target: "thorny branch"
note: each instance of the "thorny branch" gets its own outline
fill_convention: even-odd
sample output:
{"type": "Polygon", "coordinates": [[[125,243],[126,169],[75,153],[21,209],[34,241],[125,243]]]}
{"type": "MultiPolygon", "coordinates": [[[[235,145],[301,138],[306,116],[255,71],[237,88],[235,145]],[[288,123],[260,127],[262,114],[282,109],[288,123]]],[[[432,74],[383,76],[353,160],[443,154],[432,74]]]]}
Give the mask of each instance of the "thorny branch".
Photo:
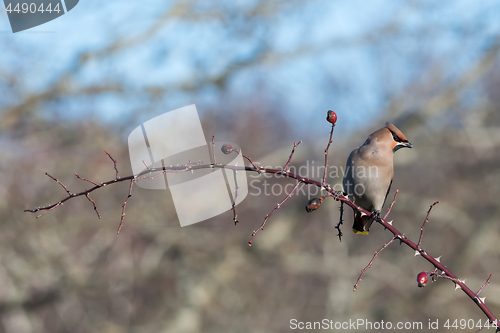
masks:
{"type": "Polygon", "coordinates": [[[335,227],[338,231],[338,232],[337,236],[339,237],[339,241],[343,240],[342,239],[343,234],[340,227],[343,223],[343,216],[344,210],[343,203],[341,200],[341,204],[339,210],[340,212],[339,221],[335,227]]]}
{"type": "MultiPolygon", "coordinates": [[[[328,148],[330,147],[334,126],[331,127],[330,138],[325,153],[325,173],[321,182],[301,176],[291,172],[287,168],[298,144],[295,144],[285,168],[275,169],[259,167],[247,156],[243,155],[241,151],[233,150],[248,160],[252,166],[236,166],[215,164],[215,157],[212,164],[204,164],[200,162],[174,166],[167,166],[152,168],[146,165],[146,169],[138,174],[125,177],[119,177],[116,160],[106,151],[113,163],[116,174],[115,179],[99,183],[82,177],[75,173],[77,178],[88,182],[95,186],[81,192],[73,193],[61,182],[56,178],[46,173],[48,177],[57,182],[67,192],[67,196],[61,200],[51,205],[24,210],[27,212],[35,213],[40,211],[44,212],[36,217],[41,218],[48,212],[58,207],[68,200],[84,195],[92,204],[99,218],[100,216],[96,204],[89,196],[90,193],[104,186],[130,180],[129,194],[122,207],[122,213],[117,234],[121,230],[125,216],[125,210],[132,193],[133,183],[145,179],[151,179],[162,174],[193,171],[210,168],[223,168],[227,170],[277,174],[282,175],[288,178],[297,180],[295,187],[266,217],[260,228],[253,232],[249,242],[251,246],[254,236],[263,229],[270,217],[290,198],[293,193],[301,184],[317,186],[329,192],[322,198],[331,197],[341,202],[341,217],[337,225],[339,240],[343,236],[339,226],[342,224],[343,206],[345,204],[358,211],[367,215],[372,215],[370,212],[358,206],[340,191],[334,191],[326,182],[326,172],[328,160],[328,148]],[[159,174],[152,176],[147,176],[155,173],[159,174]]],[[[492,274],[476,294],[466,285],[464,280],[458,278],[445,266],[440,261],[440,257],[435,258],[426,252],[421,246],[423,231],[431,210],[438,202],[432,203],[421,229],[421,234],[417,244],[408,239],[405,235],[395,228],[392,223],[386,220],[396,200],[398,191],[396,191],[395,197],[387,212],[383,218],[374,218],[376,222],[380,224],[393,234],[393,238],[377,252],[367,266],[363,269],[354,289],[357,288],[365,271],[370,268],[377,256],[396,239],[413,249],[416,253],[432,264],[436,268],[430,273],[433,278],[445,278],[455,282],[456,289],[460,289],[472,299],[488,318],[490,323],[495,323],[500,327],[500,322],[484,303],[485,299],[479,297],[479,293],[489,284],[492,274]]],[[[236,223],[236,212],[233,205],[234,219],[236,223]]]]}

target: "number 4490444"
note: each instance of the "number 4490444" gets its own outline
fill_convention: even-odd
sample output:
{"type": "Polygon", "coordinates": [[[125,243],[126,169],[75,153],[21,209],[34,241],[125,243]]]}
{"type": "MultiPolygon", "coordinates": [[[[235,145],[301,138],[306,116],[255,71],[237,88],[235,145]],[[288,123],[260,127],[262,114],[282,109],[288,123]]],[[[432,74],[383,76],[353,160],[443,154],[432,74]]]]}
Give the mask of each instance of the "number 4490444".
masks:
{"type": "Polygon", "coordinates": [[[448,329],[461,329],[463,330],[469,328],[467,329],[482,328],[497,328],[497,326],[496,322],[492,323],[490,323],[488,319],[483,325],[480,319],[476,324],[473,319],[466,320],[464,319],[459,319],[461,320],[456,319],[451,324],[450,319],[448,319],[443,326],[444,327],[448,329]]]}
{"type": "Polygon", "coordinates": [[[9,3],[7,7],[6,6],[6,11],[9,13],[15,12],[20,13],[34,13],[38,12],[41,13],[48,12],[50,13],[55,12],[59,13],[61,10],[59,7],[59,3],[57,3],[57,5],[52,8],[52,4],[50,3],[44,7],[44,3],[42,3],[38,6],[34,3],[25,3],[19,4],[18,2],[14,8],[12,8],[12,3],[9,3]]]}

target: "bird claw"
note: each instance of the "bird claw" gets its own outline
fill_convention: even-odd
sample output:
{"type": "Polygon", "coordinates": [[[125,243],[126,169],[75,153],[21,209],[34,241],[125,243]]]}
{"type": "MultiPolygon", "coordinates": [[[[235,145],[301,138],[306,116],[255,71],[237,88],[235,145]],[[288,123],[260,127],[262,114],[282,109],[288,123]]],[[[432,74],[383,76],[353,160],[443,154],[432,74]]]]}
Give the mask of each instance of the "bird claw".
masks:
{"type": "Polygon", "coordinates": [[[380,210],[375,210],[377,211],[372,212],[371,217],[372,219],[380,221],[381,219],[381,214],[380,210]]]}
{"type": "Polygon", "coordinates": [[[338,198],[339,198],[343,196],[344,196],[344,192],[342,191],[334,191],[333,195],[338,198]]]}

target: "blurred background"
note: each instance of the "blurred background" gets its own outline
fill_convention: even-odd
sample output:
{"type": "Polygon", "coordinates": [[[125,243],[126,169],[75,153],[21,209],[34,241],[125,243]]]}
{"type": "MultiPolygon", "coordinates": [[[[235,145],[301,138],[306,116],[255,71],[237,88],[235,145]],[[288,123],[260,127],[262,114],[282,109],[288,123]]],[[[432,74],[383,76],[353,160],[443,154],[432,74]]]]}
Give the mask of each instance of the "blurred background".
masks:
{"type": "MultiPolygon", "coordinates": [[[[240,224],[234,225],[231,211],[196,225],[180,228],[169,192],[134,188],[121,234],[115,235],[128,189],[126,181],[92,193],[103,219],[98,219],[90,203],[81,196],[39,218],[22,210],[58,202],[67,193],[43,173],[47,172],[63,181],[73,192],[90,186],[74,177],[74,173],[101,182],[115,177],[106,149],[117,159],[120,175],[131,175],[127,144],[129,131],[155,116],[194,103],[197,107],[207,139],[235,142],[257,163],[270,166],[285,165],[294,142],[302,140],[291,165],[322,165],[330,126],[325,120],[327,109],[335,110],[339,116],[330,151],[330,165],[343,167],[350,151],[363,143],[368,134],[390,121],[399,126],[415,147],[395,154],[396,173],[389,199],[397,188],[401,191],[389,219],[408,237],[416,242],[429,205],[438,200],[424,234],[423,246],[476,291],[493,272],[492,283],[482,292],[490,309],[500,317],[500,222],[500,19],[500,7],[495,0],[437,1],[277,0],[202,1],[198,0],[136,2],[83,0],[70,13],[41,26],[12,35],[6,12],[0,11],[0,224],[0,332],[35,332],[290,332],[290,319],[305,322],[326,319],[340,322],[363,319],[374,322],[422,322],[425,333],[429,321],[439,320],[440,330],[447,319],[487,320],[466,294],[454,290],[453,282],[443,279],[418,289],[415,275],[432,267],[406,247],[393,242],[367,271],[356,293],[351,290],[360,272],[391,234],[374,224],[369,236],[351,234],[352,212],[347,211],[342,243],[336,236],[339,203],[326,200],[320,209],[308,214],[304,209],[308,196],[295,195],[273,215],[266,229],[255,237],[252,248],[247,245],[251,234],[284,195],[251,195],[236,208],[240,224]]],[[[247,175],[256,187],[264,190],[265,183],[285,185],[294,181],[247,175]]],[[[332,184],[340,183],[341,175],[327,179],[332,184]]]]}

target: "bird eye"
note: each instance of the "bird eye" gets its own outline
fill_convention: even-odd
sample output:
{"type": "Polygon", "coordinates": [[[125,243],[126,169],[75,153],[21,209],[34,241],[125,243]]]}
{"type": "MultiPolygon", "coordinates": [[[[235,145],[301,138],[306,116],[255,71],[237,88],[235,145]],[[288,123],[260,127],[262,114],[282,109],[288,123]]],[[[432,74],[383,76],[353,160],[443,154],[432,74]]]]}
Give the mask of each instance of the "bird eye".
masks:
{"type": "Polygon", "coordinates": [[[402,141],[396,134],[392,132],[393,137],[394,141],[398,142],[402,142],[402,141]]]}

